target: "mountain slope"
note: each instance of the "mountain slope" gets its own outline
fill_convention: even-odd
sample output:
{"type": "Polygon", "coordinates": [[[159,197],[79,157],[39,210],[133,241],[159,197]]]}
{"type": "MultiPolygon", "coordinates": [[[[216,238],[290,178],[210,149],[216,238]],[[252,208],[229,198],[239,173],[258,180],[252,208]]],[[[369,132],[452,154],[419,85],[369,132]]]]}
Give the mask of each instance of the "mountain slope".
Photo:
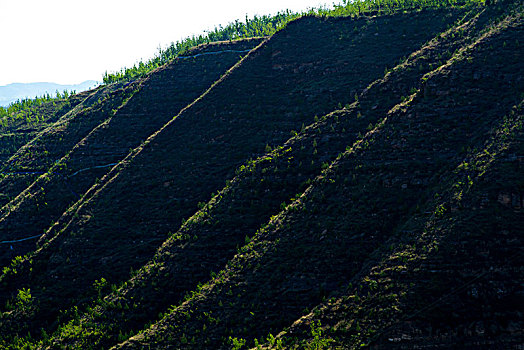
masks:
{"type": "MultiPolygon", "coordinates": [[[[460,166],[467,155],[462,148],[481,148],[514,105],[519,103],[523,85],[518,73],[522,68],[521,51],[515,41],[522,33],[522,20],[519,16],[503,23],[460,52],[445,65],[427,77],[425,89],[390,111],[383,122],[334,162],[297,201],[276,217],[247,244],[218,276],[200,288],[182,304],[173,307],[168,315],[145,331],[116,348],[211,348],[228,347],[228,336],[247,339],[250,344],[259,338],[288,326],[303,313],[304,308],[312,308],[324,298],[333,296],[372,262],[377,252],[387,249],[413,213],[442,190],[442,182],[448,173],[460,166]],[[481,66],[483,74],[475,74],[481,66]],[[467,104],[473,98],[477,104],[467,104]],[[500,89],[503,84],[509,88],[500,89]]],[[[514,214],[510,219],[515,225],[520,220],[514,214]]],[[[379,325],[379,319],[371,316],[372,324],[379,325]]],[[[416,292],[416,296],[423,298],[422,292],[416,292]]]]}
{"type": "Polygon", "coordinates": [[[0,181],[0,203],[2,215],[10,209],[5,206],[15,198],[30,184],[39,176],[46,173],[48,169],[54,165],[56,161],[65,155],[68,151],[72,147],[93,129],[107,118],[113,109],[118,107],[133,90],[132,86],[123,87],[121,83],[97,88],[90,92],[80,94],[83,99],[71,109],[65,110],[65,114],[59,116],[57,120],[36,133],[29,142],[18,148],[15,154],[2,164],[0,170],[4,175],[0,181]]]}
{"type": "MultiPolygon", "coordinates": [[[[218,190],[246,158],[263,152],[266,145],[275,145],[286,140],[291,130],[313,121],[315,115],[330,111],[339,103],[353,99],[354,93],[364,88],[383,73],[385,68],[417,48],[432,37],[430,31],[421,32],[417,29],[423,23],[430,23],[434,33],[441,31],[463,14],[463,10],[443,9],[436,12],[424,12],[355,20],[305,17],[290,24],[244,58],[206,93],[160,130],[116,167],[86,194],[84,199],[69,211],[48,233],[49,241],[24,263],[27,269],[18,267],[22,274],[7,273],[1,279],[6,285],[0,292],[0,297],[4,302],[15,296],[21,288],[31,288],[37,308],[30,327],[49,327],[58,310],[93,296],[92,283],[101,276],[113,284],[126,278],[130,268],[138,268],[149,259],[169,231],[177,229],[183,219],[193,213],[198,202],[209,198],[209,193],[218,190]]],[[[2,325],[12,326],[11,319],[28,315],[7,315],[2,325]]]]}
{"type": "Polygon", "coordinates": [[[38,133],[51,125],[61,117],[84,100],[88,93],[82,93],[62,98],[50,99],[38,105],[19,110],[13,111],[3,118],[0,118],[0,160],[1,168],[4,168],[5,163],[24,145],[34,138],[38,133]]]}
{"type": "MultiPolygon", "coordinates": [[[[352,18],[302,17],[260,43],[200,95],[186,106],[165,87],[186,84],[173,78],[174,66],[208,61],[222,63],[215,55],[213,45],[196,48],[203,51],[127,85],[116,86],[111,98],[78,108],[66,116],[63,129],[50,127],[18,152],[19,166],[36,166],[47,171],[3,209],[0,224],[7,236],[22,237],[28,228],[45,232],[36,246],[18,241],[13,250],[27,254],[6,264],[0,276],[0,347],[49,349],[312,348],[506,348],[522,344],[522,234],[524,186],[522,180],[524,67],[522,43],[524,6],[518,1],[501,1],[485,6],[426,8],[384,16],[378,12],[352,18]],[[84,126],[75,115],[82,107],[90,117],[84,126]],[[61,159],[56,165],[45,155],[48,147],[61,159]],[[69,187],[65,187],[59,173],[67,173],[69,187]],[[58,147],[61,135],[67,135],[63,150],[58,147]],[[82,198],[70,196],[73,188],[82,198]],[[144,116],[154,116],[150,126],[144,116]],[[128,151],[127,143],[138,146],[128,151]]],[[[26,188],[13,176],[0,183],[26,188]]],[[[220,75],[221,66],[209,73],[203,64],[202,76],[220,75]]],[[[245,50],[232,50],[232,65],[245,50]]]]}
{"type": "Polygon", "coordinates": [[[64,344],[86,347],[95,344],[100,344],[102,338],[109,336],[115,338],[121,333],[128,333],[150,321],[202,282],[206,281],[211,271],[219,271],[234,254],[238,246],[244,244],[246,235],[252,234],[274,214],[278,213],[282,204],[307,187],[309,180],[319,174],[323,163],[332,160],[350,144],[356,141],[359,133],[366,133],[366,129],[370,123],[374,124],[392,107],[415,87],[420,85],[420,78],[438,62],[443,52],[456,50],[464,41],[455,39],[455,34],[462,32],[465,38],[475,36],[495,14],[489,11],[480,12],[474,11],[447,32],[433,40],[409,57],[406,62],[395,68],[383,79],[379,79],[368,87],[348,109],[336,112],[306,128],[282,147],[248,164],[239,171],[237,176],[205,207],[186,222],[162,247],[151,262],[132,279],[105,299],[96,303],[96,312],[89,312],[80,318],[80,325],[67,324],[57,337],[64,344]],[[383,94],[389,95],[389,100],[377,103],[383,94]],[[126,305],[125,310],[116,306],[126,305]]]}
{"type": "MultiPolygon", "coordinates": [[[[137,146],[203,92],[244,54],[261,42],[262,38],[231,42],[203,45],[188,52],[186,57],[182,57],[130,85],[135,87],[131,97],[108,115],[106,120],[97,125],[70,150],[65,156],[54,161],[47,173],[39,178],[2,210],[0,220],[0,231],[4,239],[15,240],[41,233],[73,203],[113,166],[126,156],[129,150],[137,146]]],[[[34,249],[36,240],[19,244],[0,260],[3,264],[9,263],[8,259],[34,249]]],[[[79,129],[70,126],[65,133],[69,135],[79,135],[79,129]]],[[[33,155],[33,159],[37,159],[38,155],[33,155]]],[[[45,145],[50,145],[48,140],[45,145]]]]}
{"type": "Polygon", "coordinates": [[[345,291],[342,296],[320,306],[296,322],[281,338],[292,344],[304,344],[311,341],[310,325],[320,322],[326,330],[329,338],[346,347],[357,347],[362,343],[389,349],[425,347],[434,348],[511,348],[523,343],[523,321],[518,309],[523,291],[518,283],[523,277],[519,267],[522,256],[522,231],[518,224],[523,221],[522,202],[518,198],[523,189],[523,174],[522,157],[514,157],[524,152],[522,102],[493,129],[491,140],[476,153],[472,152],[446,180],[442,188],[447,190],[442,197],[428,203],[421,213],[413,215],[404,227],[410,235],[398,236],[391,240],[391,248],[382,252],[380,258],[353,280],[353,287],[345,291]]]}

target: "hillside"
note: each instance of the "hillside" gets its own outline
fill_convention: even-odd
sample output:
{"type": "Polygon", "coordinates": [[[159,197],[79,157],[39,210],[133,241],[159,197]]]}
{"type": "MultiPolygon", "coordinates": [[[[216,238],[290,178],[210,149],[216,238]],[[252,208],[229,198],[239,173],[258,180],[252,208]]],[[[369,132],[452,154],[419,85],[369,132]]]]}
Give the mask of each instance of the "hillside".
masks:
{"type": "Polygon", "coordinates": [[[3,169],[10,158],[23,146],[35,137],[38,133],[58,120],[61,116],[65,114],[75,107],[85,98],[84,94],[77,94],[69,98],[65,98],[51,99],[38,105],[23,108],[6,112],[7,116],[0,118],[1,122],[0,131],[0,159],[3,169]]]}
{"type": "MultiPolygon", "coordinates": [[[[227,43],[218,43],[199,47],[189,52],[187,58],[182,57],[150,74],[147,78],[139,79],[112,93],[116,103],[103,103],[104,107],[100,112],[67,116],[72,121],[63,126],[55,124],[10,159],[10,175],[0,183],[5,195],[14,198],[0,210],[0,231],[9,232],[5,237],[10,240],[22,239],[30,235],[26,233],[40,234],[86,191],[113,166],[125,157],[130,150],[137,146],[203,92],[244,54],[259,43],[261,38],[227,43]],[[38,174],[27,174],[25,169],[30,169],[38,174]],[[106,106],[116,107],[109,112],[106,106]],[[209,55],[204,53],[221,53],[209,55]]],[[[24,254],[35,247],[34,240],[19,245],[2,257],[5,264],[14,256],[24,254]]]]}
{"type": "MultiPolygon", "coordinates": [[[[440,214],[439,208],[426,208],[422,205],[433,199],[437,193],[453,188],[453,182],[446,183],[444,175],[459,167],[469,155],[460,151],[462,147],[479,148],[487,142],[497,119],[509,114],[520,98],[519,90],[496,88],[504,82],[503,65],[513,72],[520,61],[512,49],[502,50],[503,41],[517,38],[520,31],[511,24],[500,33],[494,30],[468,48],[467,57],[463,53],[427,77],[425,84],[441,89],[448,84],[455,87],[453,95],[435,94],[424,97],[424,91],[416,92],[405,102],[392,109],[376,127],[334,161],[299,198],[278,215],[247,244],[218,276],[200,288],[198,293],[171,309],[166,316],[143,333],[131,339],[117,348],[139,348],[149,345],[160,348],[184,346],[184,338],[202,347],[217,348],[226,345],[229,335],[246,339],[253,345],[254,338],[264,338],[269,333],[277,333],[300,316],[304,309],[312,308],[324,298],[330,298],[352,281],[352,277],[368,267],[381,249],[395,249],[395,234],[404,232],[399,243],[403,248],[409,235],[417,234],[403,224],[418,210],[434,209],[429,214],[440,214]],[[464,105],[464,101],[471,98],[474,85],[478,96],[492,96],[494,100],[485,99],[484,104],[464,105]],[[486,78],[473,79],[476,66],[487,61],[490,68],[482,67],[486,78]],[[485,108],[507,99],[511,102],[498,110],[485,108]],[[463,140],[463,134],[469,134],[468,143],[463,140]],[[449,122],[459,118],[461,123],[449,122]],[[501,80],[496,81],[496,71],[501,80]]],[[[372,302],[355,320],[363,329],[359,335],[355,324],[344,325],[357,336],[348,336],[342,344],[365,345],[382,325],[380,315],[390,317],[399,298],[409,293],[377,287],[378,291],[393,297],[382,301],[381,310],[372,302]],[[364,323],[370,312],[373,316],[371,324],[364,323]]],[[[380,277],[386,280],[394,271],[381,275],[379,270],[374,276],[363,280],[356,292],[364,298],[380,277]]],[[[449,283],[443,278],[440,286],[427,286],[415,294],[422,300],[416,305],[423,305],[423,291],[444,294],[449,283]]],[[[507,286],[506,302],[518,296],[518,285],[507,286]]],[[[517,223],[523,216],[519,213],[507,213],[512,222],[517,223]]],[[[509,87],[520,78],[514,74],[507,80],[509,87]]],[[[465,268],[465,281],[477,271],[465,268]]],[[[413,257],[401,251],[398,260],[405,256],[408,264],[413,257]]],[[[518,248],[512,246],[509,257],[515,258],[518,248]]],[[[509,321],[515,316],[508,312],[502,317],[509,321]]],[[[520,123],[517,113],[516,120],[508,120],[507,124],[520,123]]],[[[443,261],[438,266],[446,272],[446,265],[443,261]]],[[[455,308],[456,318],[460,319],[460,309],[455,308]]],[[[463,316],[478,321],[465,311],[463,316]]],[[[507,226],[515,235],[517,227],[507,226]]],[[[499,332],[504,333],[502,324],[498,324],[499,332]]],[[[399,284],[407,282],[390,277],[399,284]]],[[[517,344],[515,337],[507,345],[517,344]]],[[[469,262],[467,255],[457,254],[469,262]]],[[[342,322],[351,320],[340,316],[342,322]]],[[[503,260],[495,266],[504,266],[503,260]]]]}
{"type": "MultiPolygon", "coordinates": [[[[30,277],[43,290],[42,300],[51,304],[40,309],[43,317],[52,317],[59,307],[78,302],[87,293],[92,293],[92,281],[101,275],[112,283],[116,283],[132,269],[136,269],[149,260],[168,232],[177,229],[184,218],[195,212],[199,203],[208,199],[210,193],[220,189],[244,160],[286,140],[292,130],[314,121],[315,114],[322,114],[335,108],[341,99],[354,100],[353,92],[363,88],[384,73],[388,61],[381,57],[382,65],[369,64],[355,74],[362,61],[379,61],[375,53],[385,45],[397,42],[388,53],[391,65],[432,37],[427,33],[419,33],[417,24],[435,21],[435,30],[445,30],[447,23],[430,11],[413,16],[408,14],[389,17],[378,17],[374,20],[384,26],[377,26],[365,19],[358,20],[322,19],[314,17],[305,17],[291,24],[248,55],[209,90],[135,150],[97,184],[67,213],[48,231],[43,239],[51,239],[56,231],[60,233],[36,252],[32,263],[42,262],[42,266],[34,267],[30,277]],[[409,15],[413,20],[411,36],[396,29],[409,15]],[[369,37],[377,32],[377,27],[382,38],[369,43],[369,50],[357,51],[369,37]],[[333,31],[346,32],[348,27],[360,29],[355,35],[344,37],[333,31]],[[96,267],[92,275],[87,271],[77,276],[78,265],[96,267]],[[331,69],[332,61],[324,58],[329,53],[335,61],[341,61],[340,69],[331,69]],[[317,35],[317,40],[305,40],[304,33],[317,35]],[[70,276],[56,283],[52,276],[70,276]],[[307,74],[297,74],[298,69],[308,69],[307,74]],[[165,149],[170,149],[170,157],[165,156],[165,149]],[[404,41],[408,49],[398,45],[404,41]],[[267,107],[267,99],[275,102],[267,107]],[[74,277],[74,286],[67,281],[74,277]],[[289,63],[288,57],[294,57],[293,62],[289,63]],[[61,264],[69,259],[70,264],[61,264]]],[[[459,10],[450,12],[443,10],[447,15],[443,17],[451,23],[463,13],[459,10]]],[[[39,197],[30,196],[35,202],[39,197]]]]}
{"type": "MultiPolygon", "coordinates": [[[[17,140],[18,135],[24,135],[24,129],[32,122],[27,122],[27,118],[22,118],[22,125],[13,132],[15,137],[12,141],[13,145],[7,143],[4,147],[10,147],[15,152],[1,165],[2,178],[0,182],[0,205],[3,207],[22,192],[33,180],[43,174],[68,152],[69,148],[73,146],[95,127],[107,118],[111,108],[117,107],[132,90],[130,87],[122,88],[123,84],[116,84],[112,86],[100,87],[94,90],[73,96],[68,100],[77,101],[72,108],[61,109],[51,115],[47,113],[42,116],[36,124],[35,131],[31,134],[28,142],[24,144],[17,140]],[[72,129],[75,132],[67,132],[72,129]]],[[[9,135],[10,124],[17,125],[18,118],[13,116],[6,128],[6,134],[9,135]]],[[[57,104],[56,101],[51,101],[52,111],[57,104]]]]}
{"type": "MultiPolygon", "coordinates": [[[[510,348],[523,343],[522,291],[523,151],[522,109],[524,90],[522,50],[523,6],[519,1],[503,1],[491,6],[475,5],[401,10],[387,15],[370,12],[351,17],[302,16],[269,37],[200,45],[134,81],[114,83],[67,99],[67,108],[55,105],[27,138],[5,148],[10,160],[2,162],[0,226],[0,243],[9,242],[0,253],[3,270],[0,276],[0,345],[5,347],[102,349],[169,348],[412,348],[510,348]]],[[[15,118],[2,135],[21,135],[30,122],[15,118]]]]}

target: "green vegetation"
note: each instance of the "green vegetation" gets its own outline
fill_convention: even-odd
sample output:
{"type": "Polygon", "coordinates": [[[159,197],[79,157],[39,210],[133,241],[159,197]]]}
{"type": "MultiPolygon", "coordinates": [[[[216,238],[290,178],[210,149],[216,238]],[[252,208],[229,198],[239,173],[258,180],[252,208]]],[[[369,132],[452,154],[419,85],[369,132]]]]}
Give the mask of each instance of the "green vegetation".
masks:
{"type": "Polygon", "coordinates": [[[21,119],[25,120],[29,123],[39,123],[41,116],[38,115],[37,108],[49,103],[53,105],[67,100],[71,94],[74,94],[74,92],[63,91],[63,94],[56,90],[56,96],[51,96],[49,93],[41,97],[29,98],[19,100],[11,104],[7,107],[0,107],[0,125],[4,127],[8,126],[11,120],[21,119]]]}
{"type": "Polygon", "coordinates": [[[188,50],[202,44],[221,41],[229,41],[244,38],[249,38],[269,36],[285,26],[288,22],[301,16],[300,14],[289,11],[284,11],[272,16],[256,16],[251,19],[247,17],[245,23],[238,20],[223,27],[217,27],[203,35],[189,37],[179,42],[173,43],[165,49],[159,48],[157,55],[153,58],[146,61],[142,61],[130,68],[123,68],[118,72],[106,72],[103,77],[103,82],[107,84],[122,81],[127,81],[144,76],[153,70],[171,61],[177,57],[187,54],[188,50]]]}
{"type": "Polygon", "coordinates": [[[334,16],[358,16],[371,14],[388,15],[396,13],[400,11],[414,10],[428,8],[437,8],[454,6],[475,5],[484,3],[483,1],[473,0],[389,0],[356,0],[352,1],[348,0],[343,0],[341,4],[335,5],[333,10],[319,10],[318,13],[334,16]]]}
{"type": "Polygon", "coordinates": [[[189,37],[179,42],[173,43],[165,49],[160,48],[156,56],[146,61],[141,61],[132,67],[128,68],[123,68],[118,72],[106,72],[103,77],[103,82],[107,84],[122,81],[129,81],[145,75],[155,69],[186,53],[188,49],[204,43],[256,37],[269,36],[283,28],[290,22],[302,16],[309,15],[341,17],[353,16],[352,17],[375,15],[388,15],[403,11],[418,10],[425,8],[438,8],[454,6],[465,6],[482,4],[485,0],[359,0],[353,1],[345,0],[340,4],[335,4],[333,8],[314,8],[301,13],[289,11],[280,12],[272,16],[255,16],[251,19],[246,17],[245,23],[238,20],[223,27],[217,27],[203,35],[189,37]]]}

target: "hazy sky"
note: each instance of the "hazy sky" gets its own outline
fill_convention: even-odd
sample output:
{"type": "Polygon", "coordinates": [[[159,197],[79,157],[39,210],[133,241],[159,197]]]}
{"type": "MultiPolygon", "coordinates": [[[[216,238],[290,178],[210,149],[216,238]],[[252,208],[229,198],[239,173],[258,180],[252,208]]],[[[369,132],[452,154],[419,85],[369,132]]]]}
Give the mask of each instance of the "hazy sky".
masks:
{"type": "Polygon", "coordinates": [[[124,66],[131,66],[142,58],[146,59],[152,57],[160,46],[165,47],[170,43],[194,34],[200,34],[220,24],[225,25],[232,21],[255,15],[273,14],[284,9],[301,10],[326,4],[321,0],[271,0],[245,1],[224,0],[204,1],[192,0],[178,1],[156,0],[94,0],[86,1],[64,0],[0,0],[0,85],[18,82],[52,82],[64,84],[79,83],[86,80],[101,80],[104,72],[118,70],[124,66]]]}

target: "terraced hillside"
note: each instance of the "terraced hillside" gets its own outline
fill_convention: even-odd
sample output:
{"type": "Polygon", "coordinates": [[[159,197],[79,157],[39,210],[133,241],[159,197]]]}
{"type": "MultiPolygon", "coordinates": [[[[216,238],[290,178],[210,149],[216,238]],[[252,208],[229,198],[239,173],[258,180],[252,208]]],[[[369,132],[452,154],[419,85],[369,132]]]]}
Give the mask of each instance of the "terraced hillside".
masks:
{"type": "MultiPolygon", "coordinates": [[[[500,25],[454,56],[443,66],[425,77],[425,87],[394,108],[368,133],[334,161],[296,200],[275,217],[246,244],[221,272],[183,302],[169,309],[168,314],[147,330],[116,348],[175,348],[188,347],[219,348],[228,346],[229,336],[245,339],[253,346],[254,339],[265,339],[268,333],[277,333],[326,298],[334,297],[340,289],[345,290],[354,277],[373,266],[378,253],[395,247],[396,236],[402,248],[413,232],[405,224],[421,210],[437,217],[448,210],[447,206],[425,207],[426,203],[455,188],[454,183],[446,181],[446,176],[469,161],[470,154],[462,148],[480,149],[490,141],[490,136],[506,127],[522,128],[522,119],[503,120],[520,101],[523,84],[519,72],[522,64],[517,50],[502,43],[514,42],[522,33],[522,18],[518,17],[500,25]],[[482,101],[469,105],[467,100],[482,97],[482,101]],[[481,66],[482,74],[474,75],[481,66]]],[[[373,303],[362,311],[352,324],[346,325],[355,334],[340,342],[340,346],[367,344],[384,321],[389,321],[400,298],[413,291],[407,278],[405,294],[395,289],[377,288],[389,296],[378,309],[373,303]],[[366,311],[372,315],[372,324],[366,324],[366,311]]],[[[433,286],[429,280],[415,295],[418,301],[414,309],[422,307],[428,292],[435,292],[435,300],[456,282],[453,269],[442,261],[428,264],[428,270],[438,265],[446,277],[433,286]]],[[[515,259],[522,246],[521,240],[515,240],[515,246],[502,245],[497,266],[502,274],[507,274],[519,265],[517,261],[507,267],[503,257],[515,259]]],[[[464,281],[483,271],[481,266],[474,267],[476,262],[464,241],[464,254],[460,254],[464,281]]],[[[378,275],[363,278],[355,293],[363,298],[376,286],[378,275]]],[[[506,283],[503,305],[518,299],[520,287],[517,280],[506,283]]],[[[519,328],[523,322],[512,310],[499,307],[497,317],[514,323],[513,328],[519,328]]],[[[498,342],[505,342],[504,324],[499,321],[497,330],[482,340],[475,333],[476,341],[490,343],[492,337],[498,342]]],[[[507,213],[510,224],[505,227],[515,235],[522,218],[521,210],[507,213]]],[[[463,318],[468,321],[482,321],[483,314],[468,315],[465,307],[463,318]]],[[[509,177],[522,185],[522,171],[509,177]]],[[[433,317],[441,322],[447,318],[438,311],[433,317]]],[[[517,338],[509,336],[508,346],[517,344],[517,338]]],[[[399,259],[411,260],[411,256],[401,255],[399,259]]],[[[417,335],[417,328],[413,327],[411,336],[417,335]]],[[[456,340],[451,332],[449,344],[456,340]]],[[[403,266],[398,266],[398,273],[402,275],[403,266]]],[[[341,316],[339,322],[350,321],[341,316]]],[[[433,249],[429,241],[425,248],[433,249]]],[[[447,258],[455,255],[448,251],[447,258]]],[[[396,273],[392,270],[385,278],[396,273]]]]}
{"type": "MultiPolygon", "coordinates": [[[[44,128],[38,132],[25,144],[19,143],[16,151],[7,161],[2,164],[1,170],[3,175],[0,181],[0,203],[3,212],[6,205],[28,186],[32,181],[45,172],[73,146],[80,140],[94,127],[105,119],[109,108],[117,106],[122,102],[125,94],[121,84],[115,84],[111,86],[100,87],[92,91],[80,94],[82,101],[70,110],[65,110],[66,114],[59,113],[59,119],[49,125],[43,124],[44,128]]],[[[75,101],[76,95],[70,99],[75,101]]]]}
{"type": "Polygon", "coordinates": [[[63,114],[71,108],[74,108],[83,98],[83,94],[78,94],[69,99],[63,99],[46,101],[38,105],[14,111],[3,118],[0,124],[2,141],[0,144],[2,148],[0,154],[2,164],[22,146],[35,136],[37,132],[54,122],[63,114]]]}
{"type": "Polygon", "coordinates": [[[468,152],[467,157],[444,182],[444,195],[429,203],[418,213],[412,215],[403,228],[404,234],[392,237],[389,248],[378,250],[373,264],[354,278],[350,287],[342,290],[334,297],[295,322],[280,339],[291,344],[306,344],[312,341],[311,325],[322,324],[333,344],[356,347],[362,344],[373,344],[378,348],[396,349],[415,348],[517,348],[524,342],[523,320],[519,306],[522,300],[522,241],[523,203],[518,199],[522,193],[523,163],[522,102],[491,130],[493,136],[476,152],[468,152]]]}
{"type": "Polygon", "coordinates": [[[122,88],[132,88],[131,96],[67,152],[63,158],[4,209],[0,228],[19,239],[30,230],[45,232],[36,248],[31,244],[16,246],[20,253],[30,252],[6,264],[0,279],[0,345],[5,347],[102,349],[167,348],[361,348],[413,348],[490,347],[509,348],[522,344],[524,323],[519,307],[522,296],[522,237],[524,178],[522,170],[522,99],[524,91],[522,50],[523,5],[514,0],[489,5],[416,10],[389,15],[340,18],[304,16],[269,38],[243,43],[253,49],[186,107],[165,86],[176,66],[215,54],[182,59],[122,88]],[[153,125],[145,125],[144,116],[153,116],[153,125]],[[67,173],[67,188],[58,172],[67,173]],[[137,147],[128,152],[126,144],[135,142],[137,147]]]}
{"type": "Polygon", "coordinates": [[[111,335],[107,328],[117,328],[126,332],[130,331],[125,325],[135,329],[165,310],[175,300],[180,300],[200,282],[209,277],[209,271],[218,271],[234,254],[238,246],[244,244],[247,232],[254,232],[274,214],[278,213],[282,204],[307,187],[309,178],[313,178],[320,173],[322,165],[335,158],[338,153],[344,151],[348,143],[355,142],[359,132],[364,134],[369,124],[377,122],[381,116],[397,103],[414,88],[420,85],[420,79],[441,58],[441,52],[454,51],[461,41],[454,38],[456,32],[466,32],[468,37],[479,31],[493,14],[472,12],[442,36],[430,42],[382,79],[377,80],[359,96],[358,103],[353,103],[348,109],[333,114],[309,127],[286,143],[284,147],[258,159],[239,172],[233,181],[210,204],[185,224],[180,231],[165,243],[155,259],[154,266],[160,264],[164,273],[157,274],[158,270],[150,268],[144,270],[126,286],[110,297],[112,303],[108,305],[102,302],[98,305],[101,315],[94,317],[87,315],[82,324],[88,328],[78,328],[76,335],[68,334],[68,341],[75,337],[85,345],[99,341],[98,337],[104,334],[111,335]],[[386,91],[392,100],[377,106],[377,98],[386,91]],[[130,305],[126,311],[111,309],[113,304],[130,305]],[[180,267],[192,265],[193,260],[199,264],[189,269],[180,267]],[[96,334],[91,328],[94,324],[98,330],[96,334]]]}
{"type": "MultiPolygon", "coordinates": [[[[82,121],[70,124],[59,133],[53,128],[49,129],[49,136],[42,140],[34,141],[42,148],[28,147],[12,160],[18,163],[18,170],[23,167],[28,172],[40,171],[44,174],[1,210],[0,227],[3,239],[15,240],[41,233],[73,203],[114,165],[124,158],[130,150],[138,145],[202,93],[243,55],[260,43],[262,39],[250,39],[231,42],[203,45],[192,50],[172,63],[153,72],[147,77],[124,86],[118,103],[123,102],[106,114],[96,114],[104,119],[91,118],[89,123],[82,121]],[[58,151],[63,152],[62,147],[68,147],[67,138],[76,143],[61,159],[58,151]],[[52,146],[54,141],[57,152],[49,151],[52,146]]],[[[8,263],[13,256],[22,255],[35,247],[34,240],[16,245],[15,249],[2,256],[2,264],[8,263]]],[[[4,181],[9,184],[25,182],[28,175],[24,173],[13,179],[9,178],[4,181]]],[[[102,111],[108,112],[106,107],[102,111]]]]}
{"type": "MultiPolygon", "coordinates": [[[[136,269],[149,260],[168,232],[177,230],[182,220],[196,211],[198,203],[208,199],[210,193],[219,189],[245,159],[264,152],[265,147],[285,141],[293,130],[313,121],[315,115],[331,111],[341,101],[354,99],[352,92],[363,89],[397,61],[433,37],[427,32],[419,32],[418,26],[429,21],[435,22],[433,36],[464,15],[462,10],[440,10],[441,17],[429,12],[356,20],[326,19],[305,17],[291,24],[248,55],[207,92],[134,151],[97,184],[45,234],[44,240],[57,236],[37,251],[33,258],[32,289],[36,298],[36,285],[41,286],[43,304],[40,310],[43,321],[54,316],[58,310],[93,293],[92,282],[101,275],[114,284],[127,276],[131,268],[136,269]],[[396,28],[408,18],[412,20],[406,30],[411,29],[410,35],[396,28]],[[381,58],[375,54],[387,44],[392,48],[381,58]],[[91,267],[78,274],[78,266],[91,267]],[[75,284],[56,282],[73,279],[75,284]],[[366,39],[372,36],[381,39],[370,42],[366,39]],[[369,45],[365,51],[356,51],[364,45],[369,45]],[[332,61],[341,63],[335,70],[332,61]],[[369,63],[360,69],[363,60],[369,63]],[[64,279],[51,276],[69,276],[64,279]],[[267,99],[275,102],[268,106],[267,99]],[[316,40],[306,39],[306,34],[316,40]]],[[[17,281],[12,283],[14,293],[20,288],[17,281]]],[[[10,291],[2,296],[10,298],[10,291]]]]}
{"type": "Polygon", "coordinates": [[[58,98],[43,102],[37,105],[33,105],[14,110],[3,118],[0,118],[0,161],[3,171],[2,175],[5,176],[5,172],[8,168],[8,160],[23,146],[35,137],[38,133],[51,125],[58,120],[62,116],[83,101],[88,93],[80,93],[67,98],[62,99],[58,98]]]}

